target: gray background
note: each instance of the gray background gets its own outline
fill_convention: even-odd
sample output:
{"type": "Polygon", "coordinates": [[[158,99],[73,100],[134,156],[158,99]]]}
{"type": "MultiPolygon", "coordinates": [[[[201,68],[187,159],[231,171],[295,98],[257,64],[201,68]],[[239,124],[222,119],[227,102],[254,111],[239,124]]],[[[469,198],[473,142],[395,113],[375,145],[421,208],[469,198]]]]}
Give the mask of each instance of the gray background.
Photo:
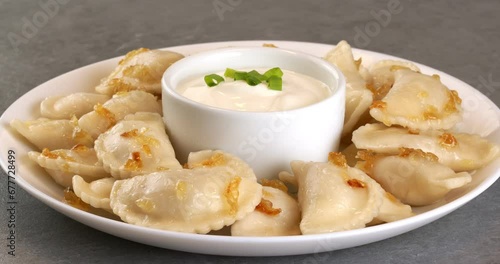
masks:
{"type": "MultiPolygon", "coordinates": [[[[370,42],[355,41],[356,28],[363,29],[377,21],[372,13],[387,9],[388,0],[376,1],[260,1],[238,0],[194,1],[80,1],[60,0],[59,9],[22,43],[13,45],[7,38],[9,32],[21,35],[23,23],[44,10],[39,5],[50,0],[0,0],[0,112],[4,111],[17,98],[39,84],[73,69],[105,59],[121,55],[128,51],[142,46],[152,48],[215,41],[267,39],[309,41],[335,44],[343,38],[358,47],[403,57],[442,70],[474,86],[498,104],[500,103],[499,49],[500,45],[500,1],[422,1],[400,0],[402,12],[391,15],[391,21],[370,38],[370,42]],[[213,7],[218,3],[233,4],[226,12],[218,14],[213,7]]],[[[439,220],[416,230],[391,239],[356,248],[313,255],[265,258],[236,258],[192,254],[150,247],[114,237],[87,227],[60,214],[18,189],[17,236],[17,257],[11,257],[6,254],[7,221],[5,212],[7,192],[5,173],[0,183],[0,263],[156,263],[245,263],[249,262],[308,263],[500,263],[500,183],[496,183],[480,196],[458,210],[439,220]]]]}

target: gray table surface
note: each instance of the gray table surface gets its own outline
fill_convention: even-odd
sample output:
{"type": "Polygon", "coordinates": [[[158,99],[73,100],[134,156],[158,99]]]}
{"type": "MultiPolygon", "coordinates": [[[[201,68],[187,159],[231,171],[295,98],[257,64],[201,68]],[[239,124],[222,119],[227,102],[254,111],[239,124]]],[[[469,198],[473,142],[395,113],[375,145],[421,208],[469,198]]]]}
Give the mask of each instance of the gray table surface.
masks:
{"type": "MultiPolygon", "coordinates": [[[[308,41],[334,44],[343,39],[350,41],[354,46],[407,58],[444,71],[476,87],[498,105],[500,101],[500,66],[498,49],[500,45],[500,1],[430,1],[394,0],[372,1],[277,1],[222,0],[206,1],[135,1],[131,0],[85,1],[59,0],[50,13],[42,5],[56,0],[0,0],[0,112],[4,112],[12,102],[37,85],[68,71],[101,60],[121,55],[130,50],[140,47],[156,48],[177,45],[217,41],[266,39],[308,41]],[[396,10],[381,25],[373,14],[387,13],[393,3],[400,3],[396,10]],[[356,37],[358,29],[372,34],[367,38],[356,37]],[[35,20],[37,24],[31,32],[22,28],[35,20]],[[14,41],[14,35],[20,36],[14,41]]],[[[186,253],[152,247],[124,240],[90,228],[62,215],[30,196],[22,190],[18,190],[17,237],[16,257],[7,256],[6,240],[7,234],[6,202],[7,192],[5,173],[0,182],[0,263],[245,263],[249,262],[306,263],[500,263],[500,182],[495,184],[477,198],[451,214],[417,230],[383,241],[359,247],[320,254],[265,258],[224,257],[186,253]]]]}

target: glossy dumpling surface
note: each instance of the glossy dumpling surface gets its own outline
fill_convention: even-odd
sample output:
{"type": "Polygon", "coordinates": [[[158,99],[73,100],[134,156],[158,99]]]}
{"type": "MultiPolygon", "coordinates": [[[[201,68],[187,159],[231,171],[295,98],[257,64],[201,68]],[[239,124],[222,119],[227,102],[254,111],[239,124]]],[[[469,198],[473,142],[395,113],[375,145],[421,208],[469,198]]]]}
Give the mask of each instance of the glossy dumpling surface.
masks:
{"type": "Polygon", "coordinates": [[[111,206],[114,213],[127,223],[155,228],[182,232],[197,233],[207,233],[213,230],[218,230],[225,226],[229,225],[251,213],[261,200],[262,188],[256,181],[254,176],[236,176],[232,170],[227,167],[202,168],[165,171],[134,177],[129,179],[116,181],[111,192],[111,206]]]}
{"type": "Polygon", "coordinates": [[[457,173],[448,167],[437,162],[438,158],[435,155],[418,150],[401,148],[399,156],[386,156],[366,158],[367,160],[363,167],[365,171],[381,185],[386,190],[392,194],[404,203],[414,206],[423,206],[431,204],[443,198],[451,190],[462,187],[471,181],[470,173],[464,172],[457,173]]]}
{"type": "Polygon", "coordinates": [[[231,236],[277,236],[298,235],[302,234],[299,227],[300,221],[300,212],[297,201],[284,191],[273,187],[264,186],[262,190],[262,200],[253,212],[248,215],[244,218],[238,221],[231,226],[231,236]]]}
{"type": "Polygon", "coordinates": [[[110,196],[111,190],[116,179],[110,177],[97,180],[91,182],[87,182],[84,178],[78,175],[74,175],[72,178],[72,188],[76,196],[77,196],[84,202],[90,205],[95,208],[99,208],[104,209],[111,212],[110,201],[110,196]]]}
{"type": "Polygon", "coordinates": [[[141,48],[130,52],[121,60],[115,70],[96,87],[96,91],[103,94],[111,95],[120,92],[136,90],[140,90],[159,95],[161,92],[161,78],[166,69],[175,62],[184,57],[183,55],[171,51],[155,50],[150,50],[145,48],[141,48]]]}
{"type": "Polygon", "coordinates": [[[29,158],[34,161],[39,165],[47,170],[57,183],[65,187],[71,187],[72,178],[75,174],[79,174],[85,181],[92,181],[110,176],[110,174],[106,172],[101,164],[98,160],[94,149],[82,145],[78,145],[70,149],[63,149],[53,150],[45,149],[41,152],[31,151],[28,154],[29,158]]]}
{"type": "Polygon", "coordinates": [[[373,90],[375,99],[378,100],[384,97],[388,92],[393,85],[395,80],[395,74],[397,70],[403,69],[407,69],[411,70],[415,72],[420,72],[420,69],[414,64],[410,62],[394,60],[382,60],[377,62],[370,66],[369,71],[372,78],[370,84],[373,90]]]}
{"type": "Polygon", "coordinates": [[[410,217],[414,215],[411,206],[403,203],[393,195],[389,192],[385,192],[383,196],[382,204],[381,204],[378,215],[375,218],[375,220],[386,222],[392,222],[410,217]]]}
{"type": "Polygon", "coordinates": [[[89,133],[94,139],[128,115],[138,112],[148,112],[161,114],[161,107],[156,97],[143,91],[133,91],[129,92],[125,92],[116,94],[102,105],[98,104],[94,106],[94,110],[82,116],[78,121],[79,126],[85,131],[89,133]]]}
{"type": "Polygon", "coordinates": [[[394,84],[385,97],[379,101],[375,101],[370,108],[370,115],[377,120],[388,126],[394,125],[398,125],[415,130],[444,129],[450,129],[461,120],[461,100],[456,91],[450,90],[445,86],[441,82],[437,76],[430,76],[412,71],[407,69],[396,70],[394,84]]]}
{"type": "Polygon", "coordinates": [[[35,120],[23,121],[16,119],[11,121],[10,125],[33,144],[41,150],[45,148],[52,149],[69,149],[78,144],[84,145],[89,147],[93,146],[93,140],[88,133],[82,131],[78,124],[76,119],[70,120],[53,120],[45,118],[40,118],[35,120]]]}
{"type": "Polygon", "coordinates": [[[353,57],[350,45],[345,41],[340,41],[335,48],[326,55],[325,59],[339,68],[346,78],[346,100],[344,124],[342,135],[345,136],[349,134],[368,111],[369,108],[373,101],[373,95],[371,91],[367,89],[365,80],[359,72],[358,67],[353,57]]]}
{"type": "Polygon", "coordinates": [[[234,171],[238,175],[255,175],[252,169],[249,165],[239,158],[231,154],[224,152],[220,150],[203,150],[196,152],[192,152],[188,155],[187,168],[191,169],[203,167],[206,168],[218,167],[223,166],[228,167],[234,171]]]}
{"type": "Polygon", "coordinates": [[[387,127],[382,124],[367,124],[354,131],[352,139],[358,149],[369,149],[379,153],[398,154],[401,147],[416,149],[420,149],[425,152],[430,152],[438,157],[439,162],[447,166],[456,171],[462,171],[473,170],[481,168],[498,156],[499,148],[496,144],[492,143],[485,139],[473,134],[457,133],[452,133],[434,130],[429,131],[413,132],[400,127],[387,127]]]}
{"type": "Polygon", "coordinates": [[[129,178],[138,175],[150,173],[158,171],[183,168],[175,158],[175,154],[165,129],[161,116],[155,113],[150,113],[140,112],[126,117],[110,129],[99,136],[95,143],[95,148],[99,159],[102,163],[105,169],[114,177],[118,179],[129,178]]]}
{"type": "Polygon", "coordinates": [[[382,203],[382,196],[384,192],[380,185],[370,178],[361,170],[346,166],[344,157],[343,162],[330,162],[324,163],[312,162],[292,161],[291,165],[294,175],[297,179],[298,187],[298,199],[302,214],[302,219],[300,224],[301,234],[312,234],[325,233],[355,229],[364,227],[378,215],[379,209],[382,203]]]}
{"type": "Polygon", "coordinates": [[[102,104],[109,100],[110,96],[101,94],[87,93],[75,93],[65,96],[52,96],[47,98],[41,103],[40,108],[40,112],[42,117],[53,119],[69,119],[74,116],[78,118],[87,113],[92,111],[96,104],[102,104]]]}

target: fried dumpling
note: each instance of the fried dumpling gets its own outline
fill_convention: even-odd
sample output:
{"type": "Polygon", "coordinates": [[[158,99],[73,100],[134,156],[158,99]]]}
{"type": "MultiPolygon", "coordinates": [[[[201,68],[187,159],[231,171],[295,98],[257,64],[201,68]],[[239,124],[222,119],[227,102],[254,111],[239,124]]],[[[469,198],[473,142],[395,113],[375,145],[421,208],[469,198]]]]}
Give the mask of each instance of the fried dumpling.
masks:
{"type": "Polygon", "coordinates": [[[69,119],[74,116],[78,118],[87,113],[93,110],[93,107],[97,104],[102,104],[109,100],[110,96],[101,94],[87,93],[75,93],[70,95],[62,96],[53,96],[49,97],[42,101],[40,108],[40,112],[42,117],[53,119],[69,119]]]}
{"type": "Polygon", "coordinates": [[[183,168],[176,159],[174,151],[167,135],[165,129],[161,116],[155,113],[140,112],[135,114],[129,115],[110,129],[99,136],[95,142],[95,148],[99,159],[102,163],[106,171],[110,172],[112,176],[118,179],[123,179],[132,177],[136,175],[146,174],[158,171],[183,168]]]}
{"type": "Polygon", "coordinates": [[[141,91],[132,91],[130,92],[125,92],[117,94],[103,104],[98,104],[94,106],[94,110],[82,116],[78,121],[79,126],[85,131],[89,133],[94,139],[117,123],[117,122],[121,120],[127,115],[139,112],[149,112],[161,114],[161,106],[154,95],[141,91]]]}
{"type": "Polygon", "coordinates": [[[110,95],[120,92],[136,90],[140,90],[159,95],[161,92],[161,78],[166,69],[175,62],[183,58],[184,56],[175,52],[159,50],[151,50],[144,48],[139,48],[141,49],[134,50],[126,54],[125,58],[120,61],[119,64],[109,76],[102,80],[100,84],[96,87],[96,91],[99,93],[110,95]]]}
{"type": "Polygon", "coordinates": [[[297,201],[293,198],[284,190],[279,189],[267,186],[264,186],[262,190],[262,200],[253,212],[249,214],[242,219],[234,223],[231,227],[231,236],[277,236],[300,235],[301,233],[299,226],[300,222],[300,212],[297,201]]]}
{"type": "Polygon", "coordinates": [[[379,214],[375,217],[375,221],[388,222],[392,222],[410,217],[414,215],[411,206],[403,203],[393,195],[389,192],[385,192],[383,196],[382,203],[379,209],[379,214]]]}
{"type": "Polygon", "coordinates": [[[76,196],[77,196],[84,202],[90,205],[95,208],[105,209],[106,210],[112,212],[110,205],[110,195],[113,185],[116,180],[112,177],[99,179],[91,182],[87,182],[84,178],[78,175],[74,175],[72,178],[72,188],[76,196]]]}
{"type": "Polygon", "coordinates": [[[350,230],[364,227],[378,215],[381,204],[384,191],[379,185],[362,171],[356,168],[348,167],[345,161],[345,157],[338,153],[331,153],[327,163],[294,161],[291,162],[291,167],[298,184],[298,199],[302,214],[302,219],[300,224],[301,234],[314,234],[350,230]]]}
{"type": "Polygon", "coordinates": [[[358,70],[359,64],[356,63],[353,57],[350,45],[345,41],[340,41],[335,48],[326,55],[325,59],[339,68],[346,78],[346,103],[345,110],[344,127],[342,132],[342,136],[346,136],[351,133],[360,119],[368,112],[369,108],[373,101],[373,94],[366,86],[366,82],[358,70]]]}
{"type": "Polygon", "coordinates": [[[77,145],[71,149],[60,149],[51,151],[45,147],[42,152],[30,151],[28,154],[29,158],[44,168],[57,183],[65,187],[71,187],[72,178],[75,174],[79,174],[85,181],[92,181],[110,176],[99,162],[94,149],[81,145],[77,145]]]}
{"type": "Polygon", "coordinates": [[[382,60],[370,65],[369,72],[372,78],[372,82],[370,83],[375,100],[379,100],[383,98],[388,93],[390,89],[393,85],[395,80],[394,76],[396,71],[402,69],[407,69],[411,70],[415,72],[420,72],[420,69],[414,64],[410,62],[405,61],[391,60],[382,60]]]}
{"type": "Polygon", "coordinates": [[[33,144],[41,150],[45,148],[52,149],[69,149],[78,144],[84,145],[89,147],[93,147],[93,140],[88,133],[82,131],[78,124],[76,119],[68,120],[53,120],[45,118],[40,118],[35,120],[23,121],[16,119],[11,121],[10,125],[33,144]]]}
{"type": "Polygon", "coordinates": [[[383,99],[374,102],[370,108],[370,115],[377,120],[388,126],[394,125],[398,125],[415,130],[444,129],[450,129],[461,120],[461,100],[456,91],[450,90],[445,86],[441,82],[437,76],[430,76],[412,71],[407,69],[400,69],[395,72],[394,77],[395,78],[394,85],[383,99]]]}
{"type": "Polygon", "coordinates": [[[369,149],[379,153],[394,154],[398,154],[401,147],[416,149],[420,149],[425,152],[430,152],[438,157],[439,162],[449,167],[455,171],[462,171],[473,170],[481,168],[498,156],[499,151],[499,147],[485,139],[473,134],[457,133],[452,133],[434,130],[416,132],[398,127],[387,127],[382,124],[367,124],[354,131],[352,139],[358,149],[369,149]]]}
{"type": "Polygon", "coordinates": [[[423,206],[431,204],[443,198],[451,190],[462,187],[471,181],[470,173],[464,172],[457,173],[446,166],[441,164],[437,161],[438,157],[431,153],[427,153],[420,150],[401,148],[398,156],[389,156],[366,153],[361,153],[360,157],[366,161],[360,166],[363,170],[379,183],[382,187],[403,202],[412,206],[423,206]]]}
{"type": "Polygon", "coordinates": [[[193,233],[207,233],[213,230],[218,230],[243,218],[254,210],[261,200],[262,194],[262,186],[256,182],[255,175],[236,175],[233,170],[225,166],[220,167],[173,170],[158,172],[146,175],[137,176],[129,179],[116,181],[111,192],[111,198],[110,202],[113,212],[126,222],[137,225],[173,231],[193,233]]]}
{"type": "Polygon", "coordinates": [[[204,150],[196,152],[192,152],[188,155],[188,159],[186,167],[190,169],[202,167],[208,168],[212,167],[225,166],[230,168],[234,170],[237,175],[255,175],[252,169],[249,165],[239,158],[231,154],[224,152],[220,150],[204,150]]]}

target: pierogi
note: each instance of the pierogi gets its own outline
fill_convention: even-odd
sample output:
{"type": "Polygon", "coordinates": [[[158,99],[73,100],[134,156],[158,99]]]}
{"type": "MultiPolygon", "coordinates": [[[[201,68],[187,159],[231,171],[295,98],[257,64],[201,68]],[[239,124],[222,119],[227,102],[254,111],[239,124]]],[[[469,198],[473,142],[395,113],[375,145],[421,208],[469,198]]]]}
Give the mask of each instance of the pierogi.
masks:
{"type": "Polygon", "coordinates": [[[207,233],[213,230],[218,230],[227,225],[231,225],[236,221],[244,218],[247,214],[251,213],[261,200],[262,194],[262,186],[258,184],[254,175],[237,175],[234,170],[226,166],[219,166],[211,168],[199,167],[201,168],[163,171],[134,177],[130,179],[116,181],[111,192],[111,207],[114,213],[127,223],[155,228],[182,232],[197,233],[207,233]]]}
{"type": "Polygon", "coordinates": [[[96,87],[96,91],[99,93],[110,95],[121,92],[139,90],[159,95],[161,92],[161,78],[166,69],[171,65],[185,56],[171,51],[153,50],[145,48],[139,48],[141,49],[133,50],[126,54],[125,58],[120,61],[118,65],[110,75],[101,81],[101,83],[96,87]]]}
{"type": "Polygon", "coordinates": [[[354,131],[352,139],[355,146],[359,149],[368,149],[378,153],[393,154],[398,154],[401,147],[415,149],[419,149],[423,151],[432,153],[438,157],[438,161],[456,171],[468,171],[481,168],[498,156],[499,151],[499,147],[485,139],[473,134],[442,132],[444,131],[435,130],[415,132],[401,127],[387,127],[382,124],[367,124],[354,131]]]}
{"type": "Polygon", "coordinates": [[[414,206],[423,206],[431,204],[443,198],[451,190],[462,187],[471,181],[471,175],[467,172],[461,172],[457,173],[446,166],[438,163],[438,157],[431,153],[427,153],[420,150],[401,148],[399,155],[389,156],[370,153],[365,151],[360,153],[360,157],[366,161],[357,165],[379,183],[386,190],[392,194],[404,203],[414,206]]]}
{"type": "Polygon", "coordinates": [[[70,149],[60,149],[51,151],[45,147],[42,152],[30,151],[28,154],[29,158],[45,169],[54,180],[59,184],[65,187],[71,187],[72,178],[75,174],[79,174],[85,181],[92,181],[107,177],[111,177],[109,173],[105,171],[102,165],[98,160],[95,150],[82,145],[77,145],[70,149]]]}
{"type": "Polygon", "coordinates": [[[175,157],[174,151],[167,134],[160,114],[152,113],[140,112],[125,117],[110,129],[99,136],[95,142],[95,147],[98,159],[103,165],[105,170],[109,172],[114,178],[119,179],[130,178],[137,175],[147,174],[158,171],[180,169],[182,167],[175,157]]]}

